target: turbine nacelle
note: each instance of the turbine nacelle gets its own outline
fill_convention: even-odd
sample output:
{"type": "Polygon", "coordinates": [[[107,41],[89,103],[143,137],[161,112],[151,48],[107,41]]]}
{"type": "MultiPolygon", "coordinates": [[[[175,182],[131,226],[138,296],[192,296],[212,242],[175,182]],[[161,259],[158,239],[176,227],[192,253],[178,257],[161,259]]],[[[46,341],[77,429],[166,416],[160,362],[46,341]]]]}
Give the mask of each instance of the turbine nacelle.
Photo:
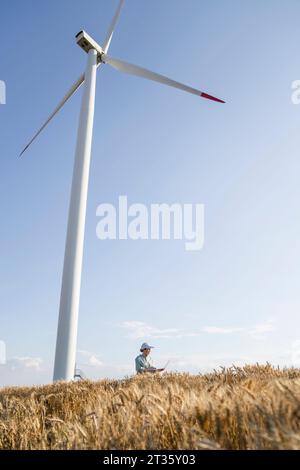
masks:
{"type": "Polygon", "coordinates": [[[96,50],[98,55],[98,62],[99,64],[102,60],[101,59],[102,55],[104,52],[101,46],[90,36],[83,30],[76,35],[76,41],[79,46],[87,53],[92,49],[96,50]]]}

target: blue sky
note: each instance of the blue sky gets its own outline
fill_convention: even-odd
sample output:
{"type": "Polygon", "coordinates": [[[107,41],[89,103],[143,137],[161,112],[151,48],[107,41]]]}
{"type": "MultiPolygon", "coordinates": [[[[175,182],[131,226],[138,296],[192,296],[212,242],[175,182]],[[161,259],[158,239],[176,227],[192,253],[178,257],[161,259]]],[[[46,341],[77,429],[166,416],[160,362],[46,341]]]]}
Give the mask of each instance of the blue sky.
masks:
{"type": "MultiPolygon", "coordinates": [[[[120,377],[134,373],[134,359],[142,342],[147,341],[156,346],[152,356],[154,364],[161,366],[170,358],[170,369],[195,373],[223,365],[263,362],[284,365],[297,364],[300,335],[299,305],[300,255],[299,185],[300,107],[291,103],[291,82],[300,78],[299,33],[300,3],[296,0],[213,1],[185,0],[127,0],[110,51],[111,55],[143,66],[225,99],[227,105],[220,105],[157,84],[121,74],[106,66],[98,72],[95,123],[87,216],[78,341],[78,362],[89,378],[120,377]],[[99,241],[96,236],[96,207],[103,202],[117,204],[119,195],[127,195],[130,203],[199,203],[205,205],[205,246],[200,252],[185,252],[183,241],[99,241]]],[[[118,2],[114,0],[62,1],[13,0],[1,2],[0,26],[5,45],[0,52],[0,79],[6,82],[8,104],[0,106],[1,201],[0,262],[0,338],[7,346],[7,366],[0,366],[0,385],[41,383],[51,381],[55,344],[68,207],[81,94],[77,94],[42,134],[22,160],[17,157],[24,145],[85,68],[86,56],[75,43],[75,34],[84,27],[101,45],[118,2]]]]}

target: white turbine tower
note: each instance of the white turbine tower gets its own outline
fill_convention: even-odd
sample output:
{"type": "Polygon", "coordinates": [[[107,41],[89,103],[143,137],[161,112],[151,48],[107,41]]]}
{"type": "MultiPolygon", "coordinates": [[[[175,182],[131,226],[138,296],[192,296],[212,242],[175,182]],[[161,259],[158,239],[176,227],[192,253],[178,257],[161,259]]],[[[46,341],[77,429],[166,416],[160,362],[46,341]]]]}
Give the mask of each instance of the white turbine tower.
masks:
{"type": "Polygon", "coordinates": [[[96,84],[96,69],[103,64],[108,64],[119,71],[168,85],[204,98],[223,103],[223,101],[196,89],[185,85],[158,74],[137,66],[111,57],[107,54],[124,1],[120,0],[117,10],[102,48],[86,32],[82,31],[76,35],[77,44],[88,54],[86,71],[75,83],[47,120],[22,151],[20,156],[24,153],[36,138],[70,98],[84,82],[84,88],[80,115],[71,194],[62,281],[54,372],[53,381],[64,380],[68,381],[73,380],[75,368],[78,318],[83,252],[86,210],[91,152],[96,84]]]}

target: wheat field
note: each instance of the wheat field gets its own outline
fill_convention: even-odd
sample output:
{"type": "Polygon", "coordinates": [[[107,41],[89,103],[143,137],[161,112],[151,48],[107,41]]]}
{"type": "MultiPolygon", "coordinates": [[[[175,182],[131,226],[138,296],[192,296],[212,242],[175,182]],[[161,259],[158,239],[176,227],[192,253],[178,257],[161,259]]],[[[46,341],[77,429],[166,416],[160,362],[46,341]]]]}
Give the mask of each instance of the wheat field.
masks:
{"type": "Polygon", "coordinates": [[[170,373],[129,377],[123,380],[102,380],[98,382],[84,381],[68,384],[60,383],[53,385],[30,388],[8,388],[0,390],[0,449],[102,449],[106,450],[171,449],[300,449],[300,369],[278,369],[268,364],[223,369],[204,375],[170,373]]]}

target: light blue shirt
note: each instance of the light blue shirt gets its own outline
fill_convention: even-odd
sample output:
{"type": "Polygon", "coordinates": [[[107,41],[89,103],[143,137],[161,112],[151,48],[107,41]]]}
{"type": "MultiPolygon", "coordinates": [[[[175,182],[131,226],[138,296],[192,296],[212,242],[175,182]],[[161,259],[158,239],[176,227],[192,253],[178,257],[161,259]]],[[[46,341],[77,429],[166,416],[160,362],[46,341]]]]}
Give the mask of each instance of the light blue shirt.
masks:
{"type": "Polygon", "coordinates": [[[136,370],[137,373],[142,373],[146,371],[146,369],[148,369],[152,367],[150,363],[147,359],[143,354],[138,355],[135,360],[136,370]]]}

